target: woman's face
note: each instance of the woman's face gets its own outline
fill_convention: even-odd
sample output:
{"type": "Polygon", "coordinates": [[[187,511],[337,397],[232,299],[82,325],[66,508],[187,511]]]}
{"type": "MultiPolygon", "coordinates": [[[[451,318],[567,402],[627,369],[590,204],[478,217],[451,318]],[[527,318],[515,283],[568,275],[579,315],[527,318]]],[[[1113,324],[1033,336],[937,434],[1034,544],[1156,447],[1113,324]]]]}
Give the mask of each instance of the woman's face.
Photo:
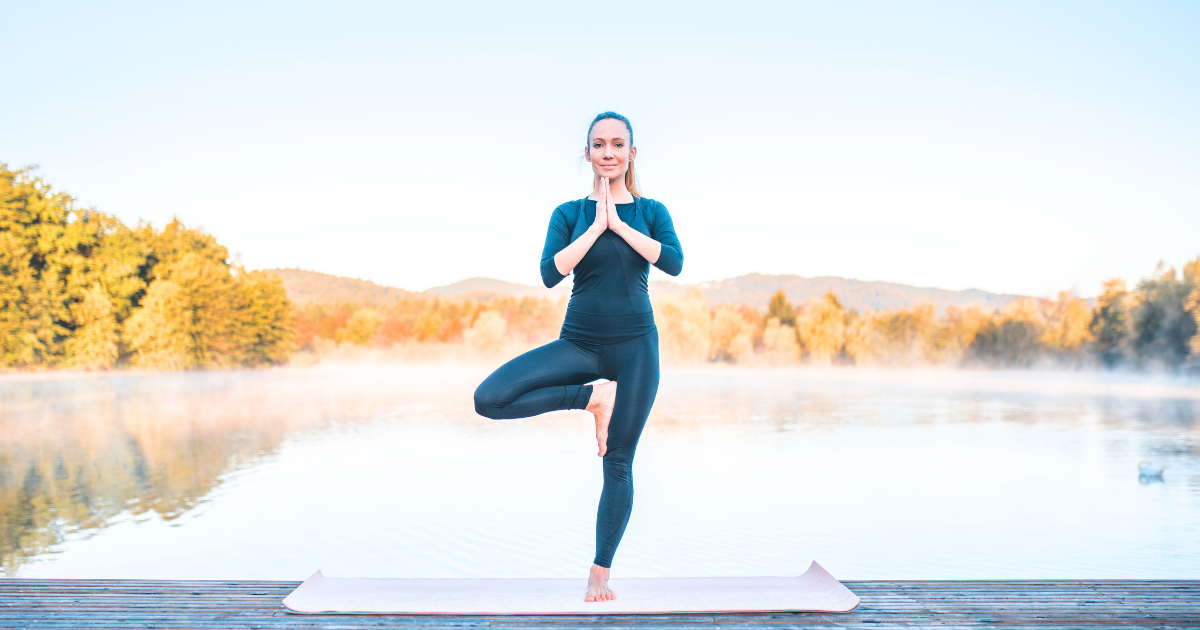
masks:
{"type": "Polygon", "coordinates": [[[596,175],[611,179],[623,177],[627,170],[629,161],[633,160],[637,150],[629,145],[629,131],[622,121],[615,119],[605,119],[596,123],[591,130],[586,157],[591,164],[593,171],[596,175]]]}

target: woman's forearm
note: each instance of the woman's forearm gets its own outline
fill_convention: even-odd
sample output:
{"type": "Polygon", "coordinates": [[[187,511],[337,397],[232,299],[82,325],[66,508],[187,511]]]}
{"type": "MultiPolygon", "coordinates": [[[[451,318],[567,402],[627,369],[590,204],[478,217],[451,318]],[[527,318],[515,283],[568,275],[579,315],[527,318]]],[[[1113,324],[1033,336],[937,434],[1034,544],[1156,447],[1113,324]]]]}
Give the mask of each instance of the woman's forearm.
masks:
{"type": "Polygon", "coordinates": [[[656,263],[660,257],[662,248],[661,243],[624,223],[613,230],[651,264],[656,263]]]}
{"type": "Polygon", "coordinates": [[[554,257],[554,263],[557,270],[563,276],[568,275],[590,249],[603,230],[596,230],[594,224],[576,240],[558,252],[554,257]]]}

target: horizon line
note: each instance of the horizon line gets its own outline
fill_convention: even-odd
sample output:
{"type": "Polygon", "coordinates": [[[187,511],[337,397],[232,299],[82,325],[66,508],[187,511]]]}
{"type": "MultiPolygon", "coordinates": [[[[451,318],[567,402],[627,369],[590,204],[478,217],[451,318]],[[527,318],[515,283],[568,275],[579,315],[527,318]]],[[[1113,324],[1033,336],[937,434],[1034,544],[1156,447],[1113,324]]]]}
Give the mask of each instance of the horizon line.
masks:
{"type": "MultiPolygon", "coordinates": [[[[649,283],[665,283],[684,288],[692,287],[703,288],[707,284],[718,284],[751,276],[780,277],[793,277],[805,280],[831,279],[863,283],[875,283],[899,286],[916,289],[944,291],[955,293],[965,293],[973,291],[1001,297],[1028,298],[1039,298],[1039,296],[996,292],[974,287],[962,289],[950,289],[934,286],[925,286],[885,280],[866,280],[841,276],[824,275],[820,276],[803,276],[793,273],[781,273],[775,274],[756,272],[752,272],[717,280],[707,280],[691,283],[682,283],[667,279],[651,279],[649,283]]],[[[399,290],[416,294],[428,293],[433,290],[447,288],[474,280],[484,280],[498,282],[536,290],[552,291],[561,290],[557,288],[547,288],[533,284],[528,284],[486,276],[473,276],[448,283],[435,285],[423,290],[416,290],[394,285],[385,284],[368,279],[339,275],[321,271],[296,267],[273,267],[258,270],[263,272],[280,271],[295,271],[318,274],[369,283],[380,287],[399,290]]],[[[570,286],[570,275],[559,286],[570,286]]]]}

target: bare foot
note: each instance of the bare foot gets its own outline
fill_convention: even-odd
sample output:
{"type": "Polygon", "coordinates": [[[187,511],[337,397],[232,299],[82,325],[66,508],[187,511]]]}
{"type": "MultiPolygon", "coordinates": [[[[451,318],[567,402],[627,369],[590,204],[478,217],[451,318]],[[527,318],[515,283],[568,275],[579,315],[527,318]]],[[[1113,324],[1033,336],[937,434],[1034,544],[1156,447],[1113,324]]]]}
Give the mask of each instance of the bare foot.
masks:
{"type": "Polygon", "coordinates": [[[586,409],[595,416],[596,428],[596,436],[598,444],[598,456],[603,457],[607,451],[607,441],[609,424],[614,407],[617,387],[617,382],[610,381],[605,383],[595,384],[586,409]]]}
{"type": "Polygon", "coordinates": [[[616,598],[616,594],[608,587],[608,581],[610,573],[610,569],[593,564],[589,572],[588,587],[585,599],[586,602],[610,601],[616,598]]]}

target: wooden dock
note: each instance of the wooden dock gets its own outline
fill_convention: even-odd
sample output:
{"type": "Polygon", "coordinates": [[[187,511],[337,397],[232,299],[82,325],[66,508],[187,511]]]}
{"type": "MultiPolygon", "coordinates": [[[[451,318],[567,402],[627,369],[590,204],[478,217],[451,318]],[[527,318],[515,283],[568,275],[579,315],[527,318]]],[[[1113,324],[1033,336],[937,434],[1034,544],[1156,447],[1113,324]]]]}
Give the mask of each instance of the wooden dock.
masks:
{"type": "Polygon", "coordinates": [[[289,612],[279,603],[299,582],[257,581],[64,580],[0,579],[0,628],[56,629],[61,628],[187,628],[220,629],[325,628],[345,630],[405,627],[426,629],[451,628],[658,628],[675,630],[725,628],[765,629],[770,628],[1086,628],[1200,628],[1200,580],[1018,581],[844,581],[863,601],[854,612],[839,614],[787,613],[732,614],[461,616],[431,615],[302,615],[289,612]]]}

